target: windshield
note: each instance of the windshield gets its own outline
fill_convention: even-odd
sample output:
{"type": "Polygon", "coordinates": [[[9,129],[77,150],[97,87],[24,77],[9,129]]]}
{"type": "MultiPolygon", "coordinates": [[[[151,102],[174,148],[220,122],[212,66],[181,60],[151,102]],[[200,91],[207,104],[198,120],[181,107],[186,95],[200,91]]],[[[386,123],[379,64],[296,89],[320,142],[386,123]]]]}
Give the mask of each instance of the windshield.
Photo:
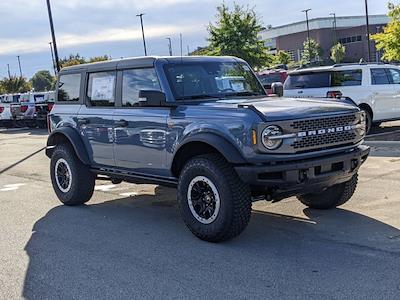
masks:
{"type": "Polygon", "coordinates": [[[260,75],[259,78],[262,84],[265,85],[272,85],[272,83],[278,82],[282,82],[282,77],[280,73],[275,73],[271,74],[268,74],[260,75]]]}
{"type": "Polygon", "coordinates": [[[185,100],[223,98],[238,96],[266,96],[265,91],[251,70],[249,66],[243,63],[231,62],[193,62],[191,63],[184,63],[168,64],[163,67],[165,71],[176,100],[185,100]]]}

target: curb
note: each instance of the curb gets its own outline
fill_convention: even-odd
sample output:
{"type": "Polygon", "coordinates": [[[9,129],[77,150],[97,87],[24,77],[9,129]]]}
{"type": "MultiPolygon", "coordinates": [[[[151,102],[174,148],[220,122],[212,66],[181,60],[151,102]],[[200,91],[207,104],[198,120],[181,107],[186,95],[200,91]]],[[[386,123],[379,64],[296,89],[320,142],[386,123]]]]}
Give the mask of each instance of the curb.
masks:
{"type": "Polygon", "coordinates": [[[399,151],[400,149],[400,141],[365,141],[364,144],[369,146],[378,147],[399,147],[399,151]]]}

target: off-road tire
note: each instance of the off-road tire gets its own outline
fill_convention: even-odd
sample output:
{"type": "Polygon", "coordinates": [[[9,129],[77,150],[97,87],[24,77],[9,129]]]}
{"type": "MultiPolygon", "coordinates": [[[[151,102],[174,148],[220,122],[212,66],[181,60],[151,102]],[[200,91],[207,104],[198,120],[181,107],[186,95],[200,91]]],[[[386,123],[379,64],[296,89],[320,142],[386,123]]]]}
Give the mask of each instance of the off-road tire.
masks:
{"type": "Polygon", "coordinates": [[[335,208],[340,206],[344,204],[350,200],[356,190],[357,185],[358,181],[358,174],[355,174],[350,181],[340,184],[333,186],[322,192],[318,193],[301,195],[297,197],[303,204],[311,208],[316,209],[321,209],[325,210],[335,208]]]}
{"type": "Polygon", "coordinates": [[[79,160],[71,146],[67,144],[61,144],[56,146],[51,157],[50,168],[51,179],[54,190],[57,196],[62,203],[68,206],[74,206],[81,205],[89,201],[93,195],[95,184],[95,176],[86,165],[85,165],[79,160]],[[69,166],[71,173],[71,184],[68,191],[62,191],[59,186],[56,179],[56,165],[59,160],[64,160],[69,166]]]}
{"type": "Polygon", "coordinates": [[[220,242],[228,240],[239,235],[248,225],[251,215],[251,209],[252,205],[250,189],[248,185],[242,182],[233,168],[224,158],[217,154],[209,154],[195,157],[188,161],[180,174],[177,193],[178,203],[183,220],[192,233],[199,238],[205,241],[212,242],[220,242]],[[195,218],[190,208],[188,198],[188,193],[190,182],[198,176],[206,176],[215,186],[218,191],[220,202],[220,207],[219,212],[214,221],[210,224],[204,224],[195,218]]]}
{"type": "Polygon", "coordinates": [[[366,119],[366,132],[367,134],[370,133],[371,129],[375,126],[373,122],[373,118],[371,112],[368,110],[364,110],[366,119]]]}

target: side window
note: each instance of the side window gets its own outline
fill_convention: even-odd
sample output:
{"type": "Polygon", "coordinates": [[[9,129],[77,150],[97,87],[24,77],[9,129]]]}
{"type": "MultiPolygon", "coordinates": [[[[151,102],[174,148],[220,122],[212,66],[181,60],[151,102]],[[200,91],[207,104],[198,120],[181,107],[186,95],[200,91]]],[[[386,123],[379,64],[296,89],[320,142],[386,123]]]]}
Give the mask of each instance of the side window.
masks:
{"type": "Polygon", "coordinates": [[[383,85],[390,84],[389,76],[384,68],[379,68],[375,69],[371,69],[371,73],[372,85],[383,85]]]}
{"type": "Polygon", "coordinates": [[[362,70],[358,69],[360,70],[355,70],[337,71],[333,72],[332,77],[332,86],[358,86],[362,85],[362,70]]]}
{"type": "Polygon", "coordinates": [[[122,105],[125,107],[132,107],[137,105],[139,101],[139,90],[160,90],[160,85],[154,68],[147,68],[145,69],[137,69],[127,70],[123,71],[123,77],[122,100],[122,105]]]}
{"type": "Polygon", "coordinates": [[[116,76],[116,72],[110,71],[111,72],[106,72],[90,73],[89,75],[87,92],[87,96],[91,106],[102,107],[106,106],[106,107],[115,105],[116,76]]]}
{"type": "Polygon", "coordinates": [[[79,101],[80,93],[81,78],[81,74],[71,74],[67,75],[61,75],[59,79],[58,88],[58,101],[60,102],[79,101]]]}
{"type": "Polygon", "coordinates": [[[400,84],[400,71],[396,69],[389,69],[389,70],[390,77],[392,84],[400,84]]]}

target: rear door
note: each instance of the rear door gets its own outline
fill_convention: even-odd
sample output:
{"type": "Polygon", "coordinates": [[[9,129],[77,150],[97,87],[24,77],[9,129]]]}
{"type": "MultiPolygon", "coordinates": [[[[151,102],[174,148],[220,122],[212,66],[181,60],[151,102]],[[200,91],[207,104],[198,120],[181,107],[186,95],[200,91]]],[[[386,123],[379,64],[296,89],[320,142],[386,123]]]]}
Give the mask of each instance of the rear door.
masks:
{"type": "Polygon", "coordinates": [[[391,68],[389,69],[388,69],[391,82],[393,85],[394,93],[393,110],[393,114],[392,118],[400,119],[400,69],[391,68]]]}
{"type": "Polygon", "coordinates": [[[113,136],[114,125],[113,116],[115,108],[116,90],[116,71],[97,71],[99,72],[88,73],[86,80],[85,99],[86,105],[82,106],[78,114],[78,125],[80,128],[81,134],[89,154],[94,164],[100,166],[104,166],[115,167],[114,157],[113,136]]]}
{"type": "Polygon", "coordinates": [[[371,68],[371,102],[373,109],[374,116],[374,120],[383,120],[395,118],[397,114],[396,110],[398,99],[396,95],[395,88],[392,81],[389,69],[385,68],[371,68]]]}
{"type": "Polygon", "coordinates": [[[168,133],[167,120],[171,109],[166,107],[139,107],[139,90],[160,90],[160,84],[156,72],[154,68],[136,68],[123,70],[118,72],[118,81],[120,86],[118,88],[121,92],[121,102],[114,115],[115,133],[115,158],[116,166],[120,168],[126,168],[137,173],[148,174],[163,176],[167,175],[165,162],[166,158],[166,146],[168,133]]]}

